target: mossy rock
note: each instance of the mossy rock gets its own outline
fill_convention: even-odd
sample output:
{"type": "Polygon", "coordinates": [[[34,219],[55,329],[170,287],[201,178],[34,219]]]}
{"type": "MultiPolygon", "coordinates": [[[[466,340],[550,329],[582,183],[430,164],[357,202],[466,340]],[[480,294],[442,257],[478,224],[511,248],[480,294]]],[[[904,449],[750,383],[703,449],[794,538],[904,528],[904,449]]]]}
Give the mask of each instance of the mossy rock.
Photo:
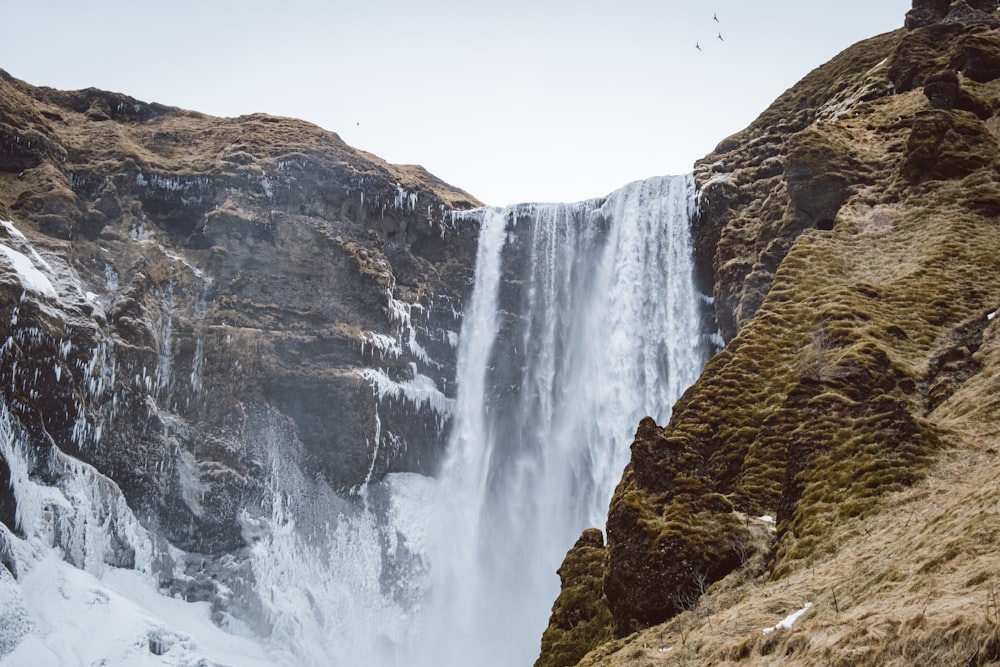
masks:
{"type": "Polygon", "coordinates": [[[612,617],[603,594],[606,551],[602,533],[596,529],[587,529],[568,552],[558,572],[561,582],[561,591],[553,606],[549,622],[541,641],[541,653],[534,667],[569,667],[578,663],[589,651],[612,638],[612,617]]]}
{"type": "Polygon", "coordinates": [[[706,473],[705,459],[699,447],[702,443],[686,434],[668,435],[647,416],[640,425],[632,446],[633,458],[612,500],[607,527],[609,539],[605,593],[614,620],[615,634],[621,636],[663,621],[694,605],[707,587],[741,565],[740,546],[746,543],[746,530],[738,520],[728,499],[714,490],[712,481],[706,473]]]}
{"type": "Polygon", "coordinates": [[[931,109],[919,113],[913,121],[913,127],[905,148],[906,154],[902,169],[905,177],[912,181],[952,179],[960,179],[978,170],[996,163],[1000,157],[1000,146],[988,129],[974,114],[960,110],[950,111],[939,109],[931,109]]]}
{"type": "Polygon", "coordinates": [[[1000,78],[1000,30],[990,30],[988,31],[975,31],[963,35],[957,45],[956,52],[951,61],[951,65],[973,81],[984,83],[1000,78]]]}
{"type": "Polygon", "coordinates": [[[891,59],[888,74],[897,92],[901,93],[920,88],[931,75],[945,69],[950,69],[958,51],[959,40],[970,28],[960,23],[935,23],[906,33],[891,59]]]}

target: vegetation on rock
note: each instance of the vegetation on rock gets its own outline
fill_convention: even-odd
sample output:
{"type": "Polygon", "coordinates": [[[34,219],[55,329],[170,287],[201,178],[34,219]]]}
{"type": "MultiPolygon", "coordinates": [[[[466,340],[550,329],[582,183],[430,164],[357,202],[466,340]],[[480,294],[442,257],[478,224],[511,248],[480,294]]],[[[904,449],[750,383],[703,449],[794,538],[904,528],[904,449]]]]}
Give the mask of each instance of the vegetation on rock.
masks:
{"type": "Polygon", "coordinates": [[[993,64],[1000,45],[996,2],[915,2],[906,27],[851,47],[785,93],[746,130],[723,141],[695,170],[702,197],[695,237],[704,284],[713,286],[719,326],[728,343],[676,405],[665,428],[644,420],[632,446],[632,459],[612,501],[608,519],[604,587],[617,638],[588,653],[580,665],[714,664],[995,664],[1000,658],[995,549],[1000,535],[997,441],[1000,418],[997,310],[1000,306],[1000,121],[1000,71],[993,64]],[[808,601],[814,603],[793,628],[761,633],[808,601]],[[773,540],[761,539],[758,516],[777,517],[773,540]]]}

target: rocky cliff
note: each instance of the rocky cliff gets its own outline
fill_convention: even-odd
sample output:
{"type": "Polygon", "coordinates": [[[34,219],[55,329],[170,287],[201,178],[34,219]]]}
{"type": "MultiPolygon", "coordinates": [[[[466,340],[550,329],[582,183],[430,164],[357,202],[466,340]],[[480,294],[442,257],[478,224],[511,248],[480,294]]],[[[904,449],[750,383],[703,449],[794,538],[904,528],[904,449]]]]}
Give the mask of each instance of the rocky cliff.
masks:
{"type": "Polygon", "coordinates": [[[849,665],[996,664],[1000,657],[996,548],[1000,533],[997,443],[1000,330],[995,319],[1000,302],[1000,22],[995,1],[915,1],[902,29],[854,45],[788,90],[747,129],[727,139],[694,167],[701,196],[695,238],[703,285],[714,294],[718,324],[728,345],[708,363],[700,380],[679,400],[666,427],[644,420],[631,446],[632,457],[609,508],[606,545],[592,535],[581,538],[560,570],[563,583],[537,665],[758,664],[849,665]]]}
{"type": "MultiPolygon", "coordinates": [[[[438,460],[454,384],[455,343],[464,296],[471,285],[477,230],[472,222],[456,222],[452,212],[480,204],[416,166],[395,166],[345,145],[336,135],[304,122],[260,114],[223,120],[97,90],[66,92],[29,86],[0,71],[0,301],[0,389],[6,445],[0,460],[0,519],[14,535],[24,530],[13,490],[29,480],[58,486],[78,460],[90,465],[88,474],[113,479],[136,515],[174,548],[202,555],[183,592],[194,597],[214,595],[191,589],[227,581],[204,564],[252,544],[255,527],[282,502],[282,477],[299,476],[316,489],[331,489],[345,496],[392,471],[430,471],[438,460]],[[29,451],[13,452],[15,431],[29,451]]],[[[130,559],[126,548],[109,547],[105,558],[114,564],[130,559]]],[[[107,495],[98,516],[114,521],[114,499],[107,495]]],[[[16,559],[5,542],[0,547],[8,568],[16,572],[16,559]]],[[[64,507],[53,505],[48,520],[58,527],[64,507]]]]}

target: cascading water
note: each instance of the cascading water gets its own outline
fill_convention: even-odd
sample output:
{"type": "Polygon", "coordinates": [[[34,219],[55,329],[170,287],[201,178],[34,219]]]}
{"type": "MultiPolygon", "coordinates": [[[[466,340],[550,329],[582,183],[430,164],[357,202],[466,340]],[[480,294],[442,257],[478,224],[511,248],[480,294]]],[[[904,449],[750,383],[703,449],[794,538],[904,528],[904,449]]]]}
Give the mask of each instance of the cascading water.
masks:
{"type": "MultiPolygon", "coordinates": [[[[698,376],[706,351],[699,298],[693,284],[689,227],[694,199],[691,177],[665,177],[634,183],[604,198],[573,204],[535,204],[463,213],[481,224],[475,280],[459,339],[456,400],[447,406],[452,417],[447,456],[436,479],[400,473],[364,487],[352,502],[317,502],[316,494],[301,491],[307,483],[288,461],[272,460],[276,489],[286,489],[264,540],[255,547],[254,572],[267,623],[278,630],[271,643],[295,647],[297,658],[314,664],[436,667],[474,664],[507,667],[533,664],[559,583],[555,570],[583,528],[603,525],[609,500],[629,456],[628,446],[641,417],[652,414],[662,424],[680,393],[698,376]]],[[[426,400],[423,386],[397,387],[399,397],[426,400]]]]}
{"type": "Polygon", "coordinates": [[[573,204],[529,205],[483,211],[476,284],[460,337],[457,406],[447,459],[441,472],[427,554],[432,574],[431,598],[423,615],[419,664],[530,665],[538,655],[538,642],[559,587],[555,570],[583,527],[602,526],[610,497],[628,459],[628,446],[639,420],[647,414],[665,422],[673,403],[698,374],[705,356],[698,297],[694,288],[689,231],[693,186],[690,177],[667,177],[633,183],[604,199],[573,204]]]}

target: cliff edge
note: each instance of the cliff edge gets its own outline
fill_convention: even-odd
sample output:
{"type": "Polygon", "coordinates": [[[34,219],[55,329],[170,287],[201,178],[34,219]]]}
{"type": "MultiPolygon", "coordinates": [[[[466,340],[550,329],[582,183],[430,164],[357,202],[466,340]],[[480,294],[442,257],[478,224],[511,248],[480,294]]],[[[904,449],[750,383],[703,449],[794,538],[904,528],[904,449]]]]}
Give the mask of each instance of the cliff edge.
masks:
{"type": "MultiPolygon", "coordinates": [[[[190,563],[160,568],[188,599],[211,599],[219,581],[247,581],[247,572],[216,573],[204,564],[245,552],[294,492],[306,499],[331,492],[347,497],[392,471],[430,472],[436,466],[453,396],[457,331],[464,298],[472,285],[477,231],[472,221],[457,221],[452,212],[479,206],[479,201],[415,166],[392,165],[346,145],[337,135],[301,121],[258,114],[236,118],[215,118],[99,90],[61,91],[31,86],[0,71],[0,297],[5,315],[0,326],[1,426],[7,440],[0,457],[0,519],[15,536],[26,530],[15,498],[35,481],[58,486],[77,474],[112,478],[137,516],[169,543],[163,554],[176,547],[194,555],[190,563]],[[91,466],[79,471],[64,453],[91,466]]],[[[128,564],[132,559],[125,538],[102,556],[110,564],[128,564]]],[[[69,527],[71,508],[52,505],[45,519],[69,527]]],[[[115,516],[113,483],[103,493],[101,515],[115,516]]],[[[0,530],[0,556],[12,572],[18,566],[0,530]]],[[[65,526],[53,540],[74,554],[65,526]]]]}

